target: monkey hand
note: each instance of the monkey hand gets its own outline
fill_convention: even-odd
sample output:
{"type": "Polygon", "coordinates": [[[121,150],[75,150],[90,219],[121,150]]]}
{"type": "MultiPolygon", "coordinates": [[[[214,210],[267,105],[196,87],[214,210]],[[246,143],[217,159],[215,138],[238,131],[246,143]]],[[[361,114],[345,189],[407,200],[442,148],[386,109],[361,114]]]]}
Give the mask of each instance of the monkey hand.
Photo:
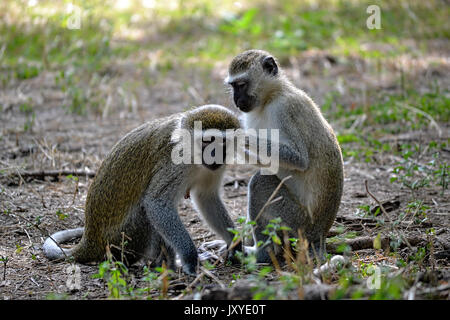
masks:
{"type": "Polygon", "coordinates": [[[226,252],[227,248],[226,242],[222,240],[215,240],[207,242],[206,242],[200,245],[198,249],[199,253],[199,257],[200,261],[211,260],[222,260],[221,257],[226,252]]]}

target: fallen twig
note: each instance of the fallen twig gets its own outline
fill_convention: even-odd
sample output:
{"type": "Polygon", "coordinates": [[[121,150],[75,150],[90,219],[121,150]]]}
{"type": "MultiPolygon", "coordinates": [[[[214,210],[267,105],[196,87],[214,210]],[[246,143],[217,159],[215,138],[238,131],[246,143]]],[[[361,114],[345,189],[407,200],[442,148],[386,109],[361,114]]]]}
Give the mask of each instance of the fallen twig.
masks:
{"type": "Polygon", "coordinates": [[[8,174],[11,176],[18,176],[24,178],[31,178],[43,180],[47,177],[51,177],[58,178],[62,176],[70,176],[68,175],[77,176],[85,176],[91,178],[95,176],[96,172],[92,171],[80,170],[51,170],[47,171],[22,171],[12,172],[8,174]]]}
{"type": "Polygon", "coordinates": [[[374,201],[376,201],[381,210],[386,217],[388,221],[386,222],[391,222],[390,226],[396,233],[400,235],[410,249],[412,249],[412,247],[407,238],[404,234],[397,229],[390,216],[386,210],[381,202],[369,191],[368,186],[368,182],[369,181],[365,180],[365,188],[367,193],[371,196],[374,201]]]}
{"type": "MultiPolygon", "coordinates": [[[[346,239],[345,241],[334,243],[327,243],[327,252],[338,253],[338,247],[343,243],[351,247],[352,251],[362,250],[367,249],[373,249],[373,244],[375,237],[363,236],[364,237],[359,237],[351,239],[346,239]]],[[[409,246],[416,245],[427,240],[419,237],[409,237],[402,239],[408,242],[409,246]]],[[[389,247],[391,238],[387,236],[380,236],[381,247],[384,248],[389,247]]]]}
{"type": "MultiPolygon", "coordinates": [[[[68,257],[66,253],[57,241],[53,238],[49,232],[39,227],[40,226],[27,218],[20,215],[17,212],[13,214],[11,213],[7,214],[8,216],[12,216],[18,220],[19,220],[19,226],[24,230],[20,225],[20,219],[22,219],[29,223],[32,226],[37,229],[40,233],[46,237],[50,238],[57,246],[62,252],[64,254],[65,258],[69,258],[68,257]]],[[[31,242],[31,240],[28,234],[27,232],[27,234],[30,240],[30,244],[31,242]]]]}
{"type": "Polygon", "coordinates": [[[221,288],[225,288],[226,287],[223,282],[219,279],[211,272],[202,266],[199,268],[208,276],[220,285],[221,288]]]}
{"type": "Polygon", "coordinates": [[[396,103],[397,106],[407,109],[414,112],[422,115],[426,117],[430,122],[431,126],[435,128],[437,131],[440,138],[442,135],[442,130],[438,124],[431,115],[417,108],[411,106],[405,103],[396,103]]]}

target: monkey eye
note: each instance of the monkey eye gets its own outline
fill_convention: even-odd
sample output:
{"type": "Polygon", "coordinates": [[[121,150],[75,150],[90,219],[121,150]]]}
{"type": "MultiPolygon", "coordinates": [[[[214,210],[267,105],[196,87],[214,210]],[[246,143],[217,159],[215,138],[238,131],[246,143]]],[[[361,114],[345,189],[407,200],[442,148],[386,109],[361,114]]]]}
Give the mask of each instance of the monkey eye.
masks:
{"type": "Polygon", "coordinates": [[[234,89],[238,89],[241,90],[246,88],[248,84],[248,82],[246,81],[236,81],[238,82],[234,82],[230,85],[232,85],[234,89]]]}

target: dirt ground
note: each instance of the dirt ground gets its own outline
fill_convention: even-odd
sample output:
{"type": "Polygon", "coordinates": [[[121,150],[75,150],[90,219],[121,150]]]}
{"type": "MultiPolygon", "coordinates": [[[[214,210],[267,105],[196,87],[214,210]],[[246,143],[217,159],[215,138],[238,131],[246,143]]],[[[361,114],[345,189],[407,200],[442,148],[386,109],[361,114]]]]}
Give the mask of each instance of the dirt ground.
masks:
{"type": "MultiPolygon", "coordinates": [[[[227,68],[225,62],[216,66],[211,74],[188,72],[180,76],[172,71],[150,85],[141,85],[133,89],[135,101],[130,108],[120,108],[121,101],[111,92],[111,111],[107,114],[88,113],[82,116],[69,113],[61,107],[66,96],[55,87],[54,74],[48,71],[43,72],[36,78],[18,81],[1,92],[0,99],[3,109],[0,115],[1,138],[0,147],[0,255],[8,260],[0,264],[0,299],[43,299],[54,296],[75,299],[106,299],[109,293],[103,280],[91,278],[98,270],[98,265],[81,265],[81,290],[71,291],[66,287],[68,262],[49,262],[40,251],[46,234],[83,225],[86,194],[92,178],[81,176],[78,181],[65,177],[30,177],[17,175],[22,172],[69,170],[95,171],[112,146],[127,132],[145,121],[183,110],[191,105],[214,103],[232,106],[222,81],[227,68]],[[20,104],[29,97],[33,97],[35,117],[31,130],[22,129],[30,116],[19,111],[20,104]],[[187,88],[183,84],[190,79],[191,86],[187,88]]],[[[437,43],[436,50],[425,58],[398,57],[377,77],[368,71],[375,67],[356,57],[336,61],[324,52],[308,51],[283,63],[294,83],[307,92],[320,105],[324,102],[326,92],[339,89],[346,93],[340,96],[340,103],[347,104],[370,98],[354,92],[351,88],[374,90],[380,95],[398,90],[396,66],[400,63],[407,67],[409,79],[417,89],[437,81],[443,89],[449,87],[450,63],[437,43]]],[[[411,198],[411,192],[399,183],[390,183],[391,171],[400,158],[392,154],[381,154],[368,163],[351,157],[345,159],[345,184],[341,206],[330,236],[335,236],[339,228],[357,232],[358,237],[375,237],[386,230],[376,225],[375,220],[357,215],[361,205],[370,205],[373,209],[377,204],[366,192],[364,184],[366,179],[370,190],[378,200],[386,205],[396,203],[390,213],[394,219],[405,209],[411,198]]],[[[450,199],[448,189],[442,195],[438,186],[420,189],[420,197],[429,208],[426,221],[421,224],[410,223],[409,217],[397,226],[411,241],[411,246],[398,249],[406,257],[419,248],[431,244],[432,249],[420,267],[421,273],[414,285],[418,298],[428,298],[425,292],[432,292],[431,298],[449,299],[450,295],[449,281],[450,277],[450,199]],[[433,241],[426,231],[434,227],[433,241]]],[[[205,275],[190,288],[193,280],[180,273],[170,281],[168,298],[192,297],[193,293],[205,294],[221,284],[228,285],[241,270],[237,267],[220,265],[212,271],[213,276],[205,275]]],[[[234,220],[246,214],[247,196],[247,182],[255,169],[251,167],[232,167],[227,171],[224,181],[224,200],[234,220]]],[[[382,138],[393,145],[408,141],[426,145],[431,141],[447,142],[450,136],[449,123],[438,123],[442,131],[441,137],[432,126],[418,130],[406,130],[398,134],[387,134],[382,138]]],[[[179,207],[181,217],[197,246],[217,238],[195,212],[189,200],[183,200],[179,207]]],[[[352,262],[355,266],[365,263],[384,263],[395,269],[397,257],[371,247],[353,249],[352,262]]],[[[112,66],[117,83],[135,78],[139,69],[125,62],[112,66]]],[[[137,287],[142,286],[142,264],[130,268],[131,282],[137,287]]],[[[339,119],[330,119],[331,124],[338,133],[342,128],[339,119]]],[[[441,155],[448,164],[450,149],[444,149],[441,155]]],[[[424,155],[423,162],[432,157],[424,155]]]]}

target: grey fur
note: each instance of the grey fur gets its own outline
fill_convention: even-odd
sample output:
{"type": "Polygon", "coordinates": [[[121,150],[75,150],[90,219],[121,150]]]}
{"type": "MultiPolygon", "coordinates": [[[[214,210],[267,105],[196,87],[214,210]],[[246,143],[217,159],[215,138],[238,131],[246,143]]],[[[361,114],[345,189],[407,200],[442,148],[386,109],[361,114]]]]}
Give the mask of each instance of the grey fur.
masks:
{"type": "MultiPolygon", "coordinates": [[[[318,107],[304,92],[297,88],[289,81],[280,67],[276,75],[269,75],[262,70],[261,60],[271,56],[268,52],[258,50],[249,50],[234,58],[229,66],[228,84],[236,78],[248,80],[248,92],[242,94],[253,99],[241,100],[234,95],[233,99],[242,103],[238,106],[243,112],[244,129],[279,129],[280,139],[279,155],[280,159],[278,172],[273,175],[261,175],[259,171],[252,177],[248,188],[249,196],[248,219],[254,220],[267,200],[285,177],[291,176],[280,189],[278,194],[282,199],[266,207],[258,219],[254,234],[254,241],[265,241],[267,237],[262,232],[271,219],[281,217],[283,224],[291,228],[289,237],[299,237],[299,232],[312,244],[310,248],[321,256],[325,253],[325,240],[327,233],[334,221],[340,204],[343,187],[343,162],[340,148],[332,128],[323,117],[318,107]]],[[[258,262],[270,262],[266,248],[260,248],[257,253],[258,262]]],[[[281,254],[281,248],[273,247],[274,253],[281,254]]]]}
{"type": "MultiPolygon", "coordinates": [[[[175,252],[180,255],[184,271],[189,274],[195,274],[198,258],[196,249],[176,210],[179,201],[191,191],[202,196],[194,198],[194,201],[211,201],[211,203],[195,203],[195,205],[213,227],[227,242],[231,242],[226,230],[233,225],[220,199],[219,190],[225,166],[211,171],[201,164],[174,164],[171,158],[171,153],[177,142],[173,142],[172,135],[176,128],[188,129],[192,135],[194,121],[202,121],[204,130],[213,128],[221,130],[239,128],[239,121],[232,112],[221,106],[215,105],[206,105],[192,110],[149,122],[131,131],[116,144],[103,162],[90,186],[86,200],[85,227],[80,243],[72,250],[62,252],[51,239],[47,239],[44,245],[44,253],[50,259],[56,259],[71,255],[80,263],[104,260],[108,245],[113,254],[120,257],[123,253],[115,249],[122,246],[123,232],[126,237],[125,258],[129,265],[142,258],[148,259],[159,265],[164,259],[170,268],[175,265],[175,252]]],[[[67,230],[52,235],[57,242],[66,241],[75,232],[67,230]]],[[[79,228],[76,234],[80,236],[79,228]]]]}
{"type": "Polygon", "coordinates": [[[46,239],[43,245],[43,250],[46,257],[51,260],[60,259],[66,256],[72,255],[72,249],[62,248],[57,244],[67,242],[73,239],[80,238],[84,232],[84,228],[76,228],[60,231],[55,233],[50,237],[46,239]]]}

